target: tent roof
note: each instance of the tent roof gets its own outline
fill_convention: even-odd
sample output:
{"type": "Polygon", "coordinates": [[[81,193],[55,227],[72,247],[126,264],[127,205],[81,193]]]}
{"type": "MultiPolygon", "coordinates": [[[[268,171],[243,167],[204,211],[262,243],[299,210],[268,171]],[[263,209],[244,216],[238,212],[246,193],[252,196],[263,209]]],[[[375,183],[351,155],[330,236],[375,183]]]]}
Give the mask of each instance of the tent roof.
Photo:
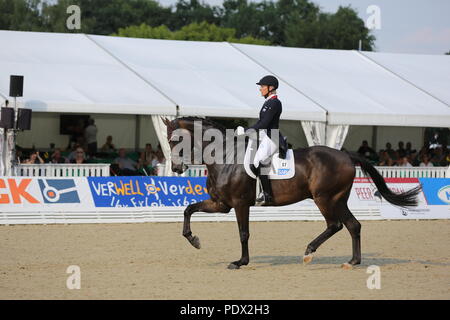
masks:
{"type": "Polygon", "coordinates": [[[425,91],[450,106],[450,55],[424,55],[380,53],[363,52],[363,54],[380,65],[398,75],[404,79],[410,82],[417,87],[425,91]]]}
{"type": "Polygon", "coordinates": [[[0,42],[8,44],[6,50],[0,51],[0,96],[6,98],[9,92],[9,74],[25,75],[24,97],[17,100],[35,111],[54,112],[159,114],[177,115],[187,115],[256,118],[263,101],[255,84],[262,76],[272,73],[280,79],[279,95],[283,105],[282,119],[324,121],[333,124],[447,127],[450,122],[450,57],[444,56],[387,54],[339,50],[307,49],[207,42],[142,39],[72,34],[0,31],[0,42]]]}
{"type": "Polygon", "coordinates": [[[70,34],[0,31],[0,42],[7,45],[0,53],[0,92],[5,98],[9,93],[9,75],[24,75],[24,97],[17,100],[35,111],[60,112],[118,113],[145,114],[176,114],[176,105],[129,70],[90,40],[83,34],[70,34]]]}
{"type": "MultiPolygon", "coordinates": [[[[256,118],[263,100],[259,93],[256,82],[269,72],[254,62],[227,43],[221,42],[175,41],[99,36],[89,36],[97,43],[119,59],[134,71],[172,98],[179,106],[179,115],[186,115],[240,117],[256,118]]],[[[326,112],[312,101],[282,81],[278,93],[283,104],[282,118],[296,120],[309,120],[326,121],[326,112]]]]}
{"type": "MultiPolygon", "coordinates": [[[[356,51],[290,48],[235,44],[234,46],[259,63],[264,64],[270,71],[302,92],[328,111],[327,120],[329,124],[371,125],[404,126],[421,126],[446,127],[450,122],[450,108],[445,104],[380,66],[356,51]]],[[[425,77],[432,77],[431,74],[425,77]]]]}

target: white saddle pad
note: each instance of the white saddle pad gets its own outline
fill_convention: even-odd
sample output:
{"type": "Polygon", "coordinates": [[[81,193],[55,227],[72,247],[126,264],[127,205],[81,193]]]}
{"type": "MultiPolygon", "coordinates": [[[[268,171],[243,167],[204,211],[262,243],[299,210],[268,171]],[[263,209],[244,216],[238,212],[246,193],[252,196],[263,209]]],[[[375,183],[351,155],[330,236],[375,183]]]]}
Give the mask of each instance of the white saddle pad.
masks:
{"type": "MultiPolygon", "coordinates": [[[[295,161],[293,151],[292,149],[289,149],[286,154],[286,159],[279,159],[279,153],[275,153],[270,160],[270,167],[261,167],[261,170],[269,170],[269,179],[288,179],[292,178],[295,174],[295,161]]],[[[251,177],[256,179],[255,175],[250,168],[257,150],[257,145],[255,140],[250,139],[246,149],[246,152],[244,158],[244,167],[247,174],[251,177]]]]}

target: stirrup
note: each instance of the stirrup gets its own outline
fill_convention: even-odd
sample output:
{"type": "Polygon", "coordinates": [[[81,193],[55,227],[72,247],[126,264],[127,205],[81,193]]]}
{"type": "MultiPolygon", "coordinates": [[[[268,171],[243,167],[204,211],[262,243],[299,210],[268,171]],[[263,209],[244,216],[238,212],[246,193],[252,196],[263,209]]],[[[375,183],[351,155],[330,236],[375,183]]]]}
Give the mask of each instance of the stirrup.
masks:
{"type": "Polygon", "coordinates": [[[268,193],[264,192],[263,192],[259,197],[255,199],[255,206],[269,206],[273,204],[273,200],[271,196],[268,193]]]}

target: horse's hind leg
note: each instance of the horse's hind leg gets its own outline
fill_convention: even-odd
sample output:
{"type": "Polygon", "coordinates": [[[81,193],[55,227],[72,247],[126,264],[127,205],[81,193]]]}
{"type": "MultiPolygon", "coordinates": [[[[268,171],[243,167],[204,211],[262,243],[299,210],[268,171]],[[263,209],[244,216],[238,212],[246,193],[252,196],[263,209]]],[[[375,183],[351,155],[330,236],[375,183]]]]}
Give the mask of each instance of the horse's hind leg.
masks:
{"type": "Polygon", "coordinates": [[[337,215],[337,212],[333,205],[329,205],[333,201],[330,199],[321,199],[319,200],[315,199],[316,203],[326,220],[327,226],[326,230],[322,233],[316,238],[308,245],[303,258],[304,265],[312,261],[312,255],[318,248],[322,244],[332,236],[343,228],[343,226],[337,215]]]}
{"type": "Polygon", "coordinates": [[[354,265],[361,264],[361,246],[360,235],[361,225],[357,219],[356,219],[348,208],[346,203],[343,209],[342,208],[340,219],[345,226],[348,230],[352,238],[352,259],[341,267],[346,268],[350,268],[354,265]]]}

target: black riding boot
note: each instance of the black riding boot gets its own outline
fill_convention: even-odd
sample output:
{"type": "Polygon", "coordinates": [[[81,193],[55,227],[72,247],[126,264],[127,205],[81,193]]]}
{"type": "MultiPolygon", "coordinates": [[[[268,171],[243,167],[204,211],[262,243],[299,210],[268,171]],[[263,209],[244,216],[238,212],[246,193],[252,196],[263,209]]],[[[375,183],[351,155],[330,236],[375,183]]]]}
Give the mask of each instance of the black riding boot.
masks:
{"type": "Polygon", "coordinates": [[[263,188],[263,191],[260,197],[258,197],[255,201],[255,205],[258,206],[269,206],[273,204],[272,191],[270,180],[268,175],[259,175],[260,180],[263,188]]]}

